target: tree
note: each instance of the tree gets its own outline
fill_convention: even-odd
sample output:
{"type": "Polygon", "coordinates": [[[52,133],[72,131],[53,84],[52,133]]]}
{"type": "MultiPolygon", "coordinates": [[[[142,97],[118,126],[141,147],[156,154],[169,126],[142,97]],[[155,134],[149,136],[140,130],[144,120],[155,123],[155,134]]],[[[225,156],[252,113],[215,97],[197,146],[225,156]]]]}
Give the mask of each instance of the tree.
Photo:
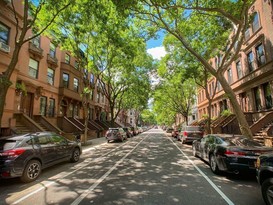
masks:
{"type": "Polygon", "coordinates": [[[16,9],[17,7],[15,6],[16,2],[15,0],[11,0],[11,4],[12,14],[14,19],[16,23],[16,31],[14,39],[15,46],[12,52],[11,60],[7,68],[0,76],[0,129],[1,127],[1,122],[4,110],[5,103],[7,92],[12,83],[10,80],[11,76],[15,69],[17,64],[20,51],[23,45],[24,44],[38,36],[48,29],[48,28],[54,21],[58,15],[69,7],[74,1],[66,0],[55,1],[53,0],[42,0],[38,1],[32,0],[22,0],[23,10],[22,21],[20,15],[16,9]]]}
{"type": "Polygon", "coordinates": [[[235,111],[241,132],[244,135],[252,139],[252,134],[243,112],[241,109],[234,92],[224,76],[224,74],[232,63],[237,57],[243,43],[245,31],[248,27],[251,20],[249,13],[250,6],[255,2],[254,0],[232,1],[197,0],[191,1],[184,1],[180,0],[176,1],[160,0],[156,1],[152,0],[141,0],[131,2],[127,0],[122,2],[115,1],[117,7],[125,9],[130,8],[138,18],[143,20],[147,24],[146,28],[153,28],[162,29],[175,37],[187,51],[191,53],[203,66],[207,71],[219,81],[223,89],[227,95],[235,111]],[[209,48],[211,52],[209,56],[201,52],[197,49],[198,45],[204,45],[202,44],[210,45],[203,48],[209,48]],[[217,55],[220,57],[217,66],[214,66],[209,63],[209,59],[217,55]]]}

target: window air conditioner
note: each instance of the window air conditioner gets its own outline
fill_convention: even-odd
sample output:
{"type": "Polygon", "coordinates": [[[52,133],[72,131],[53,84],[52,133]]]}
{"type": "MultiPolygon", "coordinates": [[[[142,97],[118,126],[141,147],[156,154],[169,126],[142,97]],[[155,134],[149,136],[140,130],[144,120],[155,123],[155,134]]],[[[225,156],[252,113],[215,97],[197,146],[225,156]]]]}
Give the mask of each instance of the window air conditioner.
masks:
{"type": "Polygon", "coordinates": [[[0,42],[0,50],[5,51],[3,52],[9,53],[10,51],[10,46],[9,46],[2,42],[0,42]]]}

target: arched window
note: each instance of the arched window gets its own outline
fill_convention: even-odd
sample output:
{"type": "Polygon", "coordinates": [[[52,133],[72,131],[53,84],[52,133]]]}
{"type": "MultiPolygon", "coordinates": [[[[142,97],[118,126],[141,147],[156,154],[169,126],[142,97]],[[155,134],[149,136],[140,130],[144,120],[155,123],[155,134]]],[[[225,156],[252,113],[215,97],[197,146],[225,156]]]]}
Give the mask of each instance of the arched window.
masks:
{"type": "Polygon", "coordinates": [[[253,33],[255,33],[260,27],[259,15],[256,11],[254,14],[252,26],[253,30],[253,33]]]}

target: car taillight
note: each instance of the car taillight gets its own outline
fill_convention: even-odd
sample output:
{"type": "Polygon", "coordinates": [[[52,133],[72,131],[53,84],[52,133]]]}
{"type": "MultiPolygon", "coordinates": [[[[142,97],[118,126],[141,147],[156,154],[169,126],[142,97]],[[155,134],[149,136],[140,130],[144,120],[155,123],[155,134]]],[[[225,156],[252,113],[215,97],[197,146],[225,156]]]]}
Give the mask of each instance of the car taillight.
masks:
{"type": "Polygon", "coordinates": [[[245,156],[245,153],[243,152],[228,150],[226,150],[224,154],[230,156],[230,155],[235,156],[245,156]]]}
{"type": "Polygon", "coordinates": [[[11,157],[11,158],[20,156],[22,154],[27,150],[24,149],[16,149],[12,150],[9,150],[5,151],[2,153],[0,153],[0,156],[11,157]]]}
{"type": "Polygon", "coordinates": [[[185,136],[187,136],[188,134],[185,130],[183,134],[185,136]]]}

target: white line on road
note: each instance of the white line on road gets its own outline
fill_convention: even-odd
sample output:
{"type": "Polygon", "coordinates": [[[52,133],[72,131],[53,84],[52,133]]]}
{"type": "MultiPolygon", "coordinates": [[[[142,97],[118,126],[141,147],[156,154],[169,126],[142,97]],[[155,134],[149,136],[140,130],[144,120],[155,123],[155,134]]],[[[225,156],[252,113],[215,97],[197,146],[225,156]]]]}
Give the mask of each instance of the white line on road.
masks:
{"type": "Polygon", "coordinates": [[[178,147],[176,143],[175,143],[168,137],[167,137],[178,149],[188,160],[194,167],[207,181],[218,193],[227,203],[229,205],[234,205],[234,204],[221,190],[217,187],[218,186],[214,184],[205,173],[201,171],[189,157],[178,147]]]}
{"type": "Polygon", "coordinates": [[[144,141],[148,135],[142,139],[135,147],[122,158],[101,177],[91,186],[80,195],[71,205],[77,205],[91,192],[102,182],[106,179],[117,166],[121,163],[138,147],[140,143],[144,141]]]}

